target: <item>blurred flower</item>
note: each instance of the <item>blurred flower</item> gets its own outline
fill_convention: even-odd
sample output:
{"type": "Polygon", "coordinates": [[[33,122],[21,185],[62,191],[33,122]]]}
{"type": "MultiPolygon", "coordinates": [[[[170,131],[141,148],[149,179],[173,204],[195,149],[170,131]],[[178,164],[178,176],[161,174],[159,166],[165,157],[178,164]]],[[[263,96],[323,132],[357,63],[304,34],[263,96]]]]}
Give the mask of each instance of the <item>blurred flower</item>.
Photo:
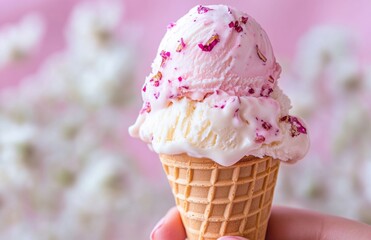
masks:
{"type": "Polygon", "coordinates": [[[0,91],[0,239],[143,239],[148,236],[151,227],[157,219],[158,213],[169,205],[163,197],[161,190],[157,192],[153,184],[147,180],[139,168],[137,161],[129,155],[123,143],[122,129],[127,128],[124,121],[127,108],[130,104],[135,60],[131,45],[122,36],[115,34],[121,19],[121,5],[116,1],[86,2],[76,6],[66,29],[67,47],[54,55],[48,57],[40,67],[39,72],[25,79],[15,88],[0,91]],[[152,201],[161,197],[162,201],[152,201]]]}
{"type": "Polygon", "coordinates": [[[76,7],[73,12],[66,33],[67,40],[71,49],[76,52],[82,54],[87,54],[92,53],[97,49],[110,45],[115,38],[115,31],[117,28],[122,15],[122,5],[119,1],[112,0],[108,1],[103,1],[95,2],[95,4],[91,4],[88,2],[83,3],[76,7]]]}
{"type": "Polygon", "coordinates": [[[369,83],[367,68],[363,67],[357,56],[353,35],[344,28],[332,26],[319,26],[314,28],[302,37],[295,60],[292,64],[292,69],[287,69],[289,73],[283,83],[293,103],[294,111],[306,118],[311,139],[311,148],[305,160],[290,168],[282,168],[277,198],[280,203],[292,202],[298,205],[370,222],[371,216],[362,213],[362,207],[371,205],[369,194],[366,189],[370,187],[367,180],[368,172],[368,167],[371,161],[371,150],[369,146],[371,139],[371,109],[369,105],[369,91],[366,87],[369,83]]]}
{"type": "Polygon", "coordinates": [[[0,31],[0,68],[7,64],[11,62],[18,61],[29,56],[33,52],[35,48],[40,42],[43,37],[45,24],[43,20],[40,15],[34,14],[29,14],[22,18],[18,24],[10,25],[3,27],[0,31]]]}
{"type": "Polygon", "coordinates": [[[27,187],[34,187],[32,184],[33,180],[32,169],[36,168],[35,163],[36,159],[33,155],[34,148],[33,143],[35,138],[36,128],[30,124],[18,124],[1,119],[0,120],[0,165],[1,163],[0,172],[0,194],[6,194],[8,190],[15,189],[21,189],[27,187]]]}

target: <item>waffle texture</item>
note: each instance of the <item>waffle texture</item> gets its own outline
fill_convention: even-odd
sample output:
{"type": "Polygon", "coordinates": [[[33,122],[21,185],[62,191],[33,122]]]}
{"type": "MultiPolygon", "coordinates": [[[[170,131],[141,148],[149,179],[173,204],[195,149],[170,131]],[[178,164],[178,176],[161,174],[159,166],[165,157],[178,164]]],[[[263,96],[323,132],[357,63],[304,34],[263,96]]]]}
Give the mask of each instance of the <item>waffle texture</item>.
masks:
{"type": "Polygon", "coordinates": [[[160,155],[161,161],[174,195],[176,203],[186,230],[188,240],[215,240],[222,236],[242,236],[252,240],[264,240],[265,236],[272,203],[274,190],[276,183],[280,161],[269,157],[259,158],[252,156],[247,156],[243,158],[237,163],[229,167],[222,166],[207,158],[194,158],[182,153],[181,155],[160,155]]]}

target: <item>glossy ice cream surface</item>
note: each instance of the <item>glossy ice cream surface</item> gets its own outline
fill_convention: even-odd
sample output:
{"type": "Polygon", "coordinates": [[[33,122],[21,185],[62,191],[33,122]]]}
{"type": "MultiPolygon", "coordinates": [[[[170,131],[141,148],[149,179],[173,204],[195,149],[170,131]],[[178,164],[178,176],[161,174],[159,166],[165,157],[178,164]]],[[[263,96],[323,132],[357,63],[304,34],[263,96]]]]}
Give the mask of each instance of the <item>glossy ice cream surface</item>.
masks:
{"type": "Polygon", "coordinates": [[[249,15],[224,5],[199,6],[193,8],[184,16],[174,23],[169,24],[167,32],[161,42],[155,59],[152,65],[152,73],[148,76],[142,89],[143,106],[136,122],[129,130],[131,135],[139,138],[150,145],[159,154],[176,154],[185,153],[194,157],[207,157],[224,166],[232,165],[246,155],[261,157],[266,155],[286,161],[297,161],[305,155],[309,146],[307,131],[301,119],[289,115],[290,101],[282,92],[277,85],[281,69],[275,58],[267,35],[257,22],[249,15]]]}

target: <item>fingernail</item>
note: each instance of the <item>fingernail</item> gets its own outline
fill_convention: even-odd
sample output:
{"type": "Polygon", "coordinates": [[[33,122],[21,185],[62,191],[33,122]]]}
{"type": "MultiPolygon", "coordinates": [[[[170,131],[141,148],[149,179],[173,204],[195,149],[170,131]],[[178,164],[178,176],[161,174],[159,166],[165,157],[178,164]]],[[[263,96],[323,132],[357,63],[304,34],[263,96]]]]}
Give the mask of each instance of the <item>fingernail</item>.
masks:
{"type": "Polygon", "coordinates": [[[150,239],[153,240],[155,240],[155,235],[157,230],[160,229],[164,222],[165,218],[162,218],[155,226],[150,235],[150,239]]]}
{"type": "Polygon", "coordinates": [[[247,239],[242,237],[236,236],[225,236],[217,239],[220,240],[249,240],[247,239]]]}

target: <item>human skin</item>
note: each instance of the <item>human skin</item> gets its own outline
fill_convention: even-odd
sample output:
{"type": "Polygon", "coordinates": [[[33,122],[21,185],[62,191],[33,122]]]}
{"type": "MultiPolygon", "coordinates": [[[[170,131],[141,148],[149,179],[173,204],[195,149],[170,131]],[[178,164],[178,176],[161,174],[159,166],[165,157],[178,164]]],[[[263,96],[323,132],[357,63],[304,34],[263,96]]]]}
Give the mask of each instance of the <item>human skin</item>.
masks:
{"type": "MultiPolygon", "coordinates": [[[[268,226],[266,240],[346,240],[350,239],[365,240],[371,240],[371,226],[366,224],[339,217],[327,215],[306,210],[277,206],[273,206],[271,215],[268,226]]],[[[175,207],[174,207],[162,218],[151,233],[151,240],[184,240],[186,235],[179,213],[175,207]]],[[[222,237],[218,240],[240,240],[245,239],[240,237],[222,237]]]]}

